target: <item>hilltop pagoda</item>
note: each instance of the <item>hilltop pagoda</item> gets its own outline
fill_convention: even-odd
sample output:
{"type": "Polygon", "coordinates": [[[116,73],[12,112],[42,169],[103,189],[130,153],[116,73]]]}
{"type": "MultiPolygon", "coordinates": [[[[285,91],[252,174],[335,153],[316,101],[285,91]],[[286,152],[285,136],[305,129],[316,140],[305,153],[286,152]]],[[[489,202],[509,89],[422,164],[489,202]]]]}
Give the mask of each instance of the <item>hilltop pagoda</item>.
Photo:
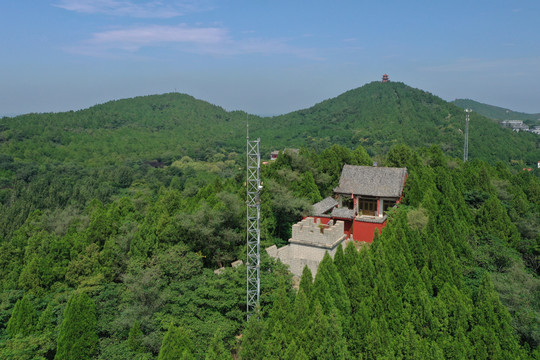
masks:
{"type": "Polygon", "coordinates": [[[389,82],[389,78],[388,74],[384,74],[382,77],[382,82],[384,83],[389,82]]]}

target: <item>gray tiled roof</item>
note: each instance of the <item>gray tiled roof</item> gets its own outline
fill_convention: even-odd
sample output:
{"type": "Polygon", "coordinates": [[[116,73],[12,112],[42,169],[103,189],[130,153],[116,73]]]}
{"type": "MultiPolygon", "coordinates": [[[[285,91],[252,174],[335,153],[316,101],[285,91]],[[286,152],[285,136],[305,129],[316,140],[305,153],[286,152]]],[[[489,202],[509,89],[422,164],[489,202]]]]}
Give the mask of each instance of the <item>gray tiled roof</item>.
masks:
{"type": "Polygon", "coordinates": [[[399,198],[403,190],[403,187],[407,172],[407,168],[376,167],[364,166],[344,165],[341,175],[339,185],[334,190],[335,193],[360,195],[380,197],[390,197],[399,198]]]}
{"type": "Polygon", "coordinates": [[[349,209],[345,207],[340,207],[342,208],[336,208],[332,209],[332,214],[331,212],[332,217],[343,218],[349,219],[353,219],[355,217],[355,213],[353,209],[349,209]]]}
{"type": "Polygon", "coordinates": [[[328,197],[315,204],[313,204],[313,214],[316,215],[321,215],[326,213],[336,206],[338,205],[338,203],[335,199],[331,197],[328,197]]]}

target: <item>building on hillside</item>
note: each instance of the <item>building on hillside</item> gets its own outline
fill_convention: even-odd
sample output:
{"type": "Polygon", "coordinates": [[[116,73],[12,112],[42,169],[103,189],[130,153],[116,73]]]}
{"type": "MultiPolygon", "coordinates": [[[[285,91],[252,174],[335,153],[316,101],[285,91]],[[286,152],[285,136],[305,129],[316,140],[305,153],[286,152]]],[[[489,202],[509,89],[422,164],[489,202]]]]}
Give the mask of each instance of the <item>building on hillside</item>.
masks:
{"type": "MultiPolygon", "coordinates": [[[[319,217],[323,223],[327,219],[345,221],[345,231],[348,237],[358,241],[372,242],[375,229],[381,230],[386,224],[388,209],[396,205],[401,200],[404,186],[407,176],[407,168],[402,168],[359,166],[345,165],[342,170],[339,184],[334,190],[334,200],[338,203],[330,209],[324,209],[324,213],[319,211],[321,207],[320,203],[314,205],[314,210],[319,212],[313,215],[319,217]]],[[[327,203],[326,208],[330,204],[329,199],[325,199],[322,203],[327,203]]]]}
{"type": "MultiPolygon", "coordinates": [[[[286,148],[281,152],[289,155],[291,154],[298,155],[299,153],[299,149],[290,148],[286,148]]],[[[276,160],[278,157],[280,153],[279,149],[274,151],[272,151],[270,156],[270,160],[276,160]]]]}
{"type": "Polygon", "coordinates": [[[276,151],[272,151],[270,155],[270,160],[276,160],[279,155],[279,151],[277,149],[276,151]]]}
{"type": "Polygon", "coordinates": [[[512,130],[517,132],[522,131],[529,131],[529,126],[525,124],[522,120],[505,120],[501,122],[501,125],[506,128],[511,128],[512,130]]]}
{"type": "Polygon", "coordinates": [[[292,231],[292,237],[287,245],[279,249],[275,246],[266,249],[269,255],[289,265],[293,274],[300,276],[304,266],[307,265],[314,275],[326,251],[333,256],[338,245],[348,240],[362,241],[368,243],[372,243],[375,231],[380,232],[387,222],[387,211],[401,201],[405,182],[407,177],[407,168],[402,168],[359,166],[345,165],[342,170],[339,184],[334,190],[334,196],[325,199],[313,205],[312,214],[293,226],[292,231]]]}
{"type": "Polygon", "coordinates": [[[389,82],[389,76],[386,74],[384,74],[382,78],[382,82],[384,83],[389,82]]]}

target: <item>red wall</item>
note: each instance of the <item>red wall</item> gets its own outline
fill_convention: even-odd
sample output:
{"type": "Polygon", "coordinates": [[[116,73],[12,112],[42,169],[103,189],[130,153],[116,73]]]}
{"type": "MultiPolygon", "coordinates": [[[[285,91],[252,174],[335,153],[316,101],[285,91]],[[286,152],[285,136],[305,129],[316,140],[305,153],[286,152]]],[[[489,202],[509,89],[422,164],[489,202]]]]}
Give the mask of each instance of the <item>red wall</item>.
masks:
{"type": "Polygon", "coordinates": [[[372,243],[375,229],[378,229],[380,234],[382,228],[386,225],[386,221],[383,223],[374,223],[358,221],[353,221],[353,239],[357,241],[362,241],[372,243]]]}
{"type": "Polygon", "coordinates": [[[362,241],[372,243],[375,229],[378,229],[380,234],[382,228],[386,225],[386,221],[383,223],[374,223],[358,221],[357,220],[353,221],[348,219],[344,219],[325,217],[320,217],[314,216],[314,222],[316,222],[316,219],[320,219],[320,224],[326,224],[332,220],[340,220],[344,222],[344,232],[347,236],[347,238],[350,238],[352,233],[352,238],[357,241],[362,241]]]}

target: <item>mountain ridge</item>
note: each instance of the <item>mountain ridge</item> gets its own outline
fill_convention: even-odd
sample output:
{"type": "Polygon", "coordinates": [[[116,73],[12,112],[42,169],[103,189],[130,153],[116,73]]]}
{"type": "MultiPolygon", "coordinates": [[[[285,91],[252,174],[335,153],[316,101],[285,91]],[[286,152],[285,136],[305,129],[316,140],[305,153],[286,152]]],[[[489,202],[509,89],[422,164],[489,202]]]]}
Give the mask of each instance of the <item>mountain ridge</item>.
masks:
{"type": "MultiPolygon", "coordinates": [[[[58,113],[32,114],[0,119],[0,151],[25,161],[45,162],[70,160],[95,165],[106,160],[113,163],[161,158],[169,162],[184,156],[205,160],[217,153],[226,154],[243,152],[248,118],[252,136],[263,137],[262,148],[264,153],[288,147],[323,149],[337,143],[353,149],[362,144],[371,155],[387,153],[394,144],[404,143],[413,147],[439,146],[447,153],[458,158],[462,157],[464,114],[461,108],[430,93],[399,82],[371,82],[309,107],[286,114],[270,117],[261,117],[240,111],[227,111],[220,107],[186,94],[170,93],[110,101],[81,110],[58,113]],[[99,151],[95,153],[96,143],[99,151]]],[[[516,134],[501,128],[491,120],[474,112],[471,117],[469,156],[491,162],[502,161],[534,162],[540,155],[536,137],[532,134],[516,134]]]]}
{"type": "Polygon", "coordinates": [[[480,114],[492,119],[499,120],[517,120],[532,121],[535,123],[540,123],[540,113],[527,113],[510,110],[510,109],[493,105],[483,103],[470,99],[457,99],[450,102],[464,109],[468,108],[480,114]]]}

